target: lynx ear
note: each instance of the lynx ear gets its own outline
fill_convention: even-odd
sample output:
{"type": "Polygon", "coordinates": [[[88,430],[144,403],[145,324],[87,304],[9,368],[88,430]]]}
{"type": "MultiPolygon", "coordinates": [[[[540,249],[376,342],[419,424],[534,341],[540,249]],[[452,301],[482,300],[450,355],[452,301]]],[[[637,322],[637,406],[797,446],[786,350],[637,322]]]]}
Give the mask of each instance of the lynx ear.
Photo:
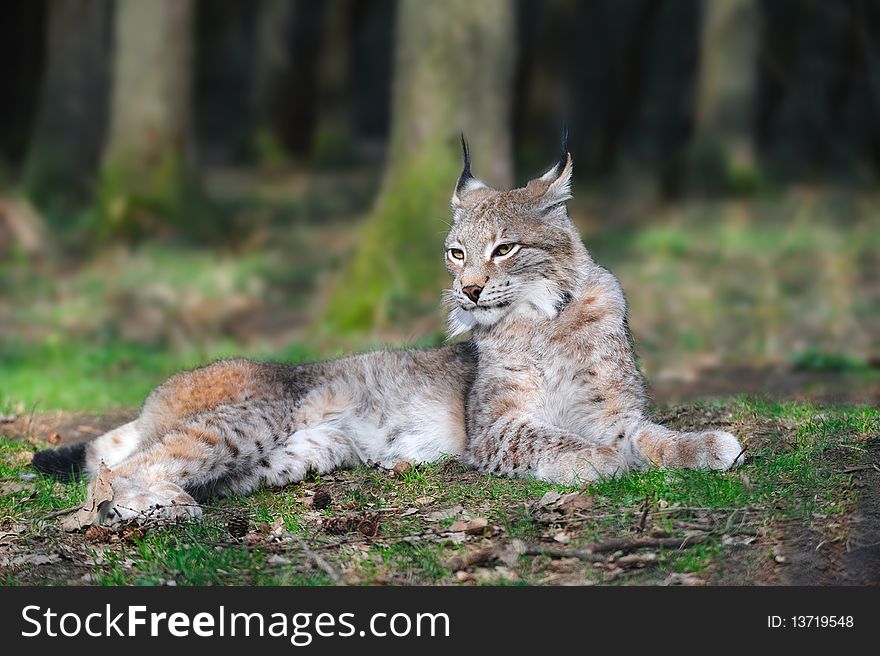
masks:
{"type": "Polygon", "coordinates": [[[529,182],[526,188],[532,192],[542,209],[549,209],[564,203],[572,197],[571,188],[571,180],[573,168],[573,160],[568,150],[568,130],[566,126],[562,134],[562,147],[559,161],[542,176],[529,182]]]}
{"type": "Polygon", "coordinates": [[[463,168],[455,187],[451,202],[453,209],[457,209],[468,205],[474,198],[480,190],[487,190],[490,188],[479,180],[473,177],[471,170],[471,162],[469,149],[467,143],[463,134],[461,136],[461,143],[463,155],[463,168]]]}

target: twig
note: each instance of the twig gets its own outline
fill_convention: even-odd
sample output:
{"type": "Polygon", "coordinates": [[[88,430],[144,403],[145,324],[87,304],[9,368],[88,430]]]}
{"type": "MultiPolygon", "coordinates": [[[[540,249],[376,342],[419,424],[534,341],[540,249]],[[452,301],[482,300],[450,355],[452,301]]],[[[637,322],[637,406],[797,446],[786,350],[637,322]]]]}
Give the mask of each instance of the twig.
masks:
{"type": "Polygon", "coordinates": [[[865,470],[876,470],[878,467],[876,463],[870,463],[868,464],[848,467],[842,470],[842,473],[847,474],[865,470]]]}
{"type": "Polygon", "coordinates": [[[331,564],[318,554],[313,551],[301,537],[291,533],[290,537],[298,544],[305,556],[328,575],[335,585],[345,585],[345,583],[340,575],[331,564]]]}
{"type": "Polygon", "coordinates": [[[643,511],[636,531],[640,533],[644,532],[648,515],[650,508],[650,502],[651,496],[646,494],[643,506],[643,511]]]}
{"type": "Polygon", "coordinates": [[[538,546],[530,546],[524,551],[524,555],[541,555],[553,558],[577,558],[588,562],[599,563],[607,562],[607,557],[596,554],[587,549],[568,550],[538,546]]]}
{"type": "Polygon", "coordinates": [[[634,551],[638,549],[649,547],[676,547],[680,549],[706,541],[708,535],[696,535],[684,537],[642,537],[630,539],[622,538],[598,542],[581,549],[573,550],[568,550],[536,546],[527,547],[524,553],[528,555],[543,555],[553,558],[577,558],[588,562],[601,563],[608,562],[608,556],[600,554],[616,551],[634,551]]]}
{"type": "Polygon", "coordinates": [[[498,558],[498,551],[494,548],[483,548],[472,552],[461,555],[455,556],[448,561],[447,568],[453,571],[458,571],[466,569],[471,566],[490,562],[498,558]]]}
{"type": "Polygon", "coordinates": [[[33,437],[33,433],[32,430],[34,417],[36,408],[40,402],[39,398],[33,404],[31,410],[29,414],[28,427],[26,432],[26,436],[33,437]]]}
{"type": "Polygon", "coordinates": [[[676,547],[680,549],[706,541],[709,535],[694,535],[683,537],[653,537],[621,538],[611,539],[595,543],[584,550],[594,553],[620,551],[632,551],[647,547],[676,547]]]}

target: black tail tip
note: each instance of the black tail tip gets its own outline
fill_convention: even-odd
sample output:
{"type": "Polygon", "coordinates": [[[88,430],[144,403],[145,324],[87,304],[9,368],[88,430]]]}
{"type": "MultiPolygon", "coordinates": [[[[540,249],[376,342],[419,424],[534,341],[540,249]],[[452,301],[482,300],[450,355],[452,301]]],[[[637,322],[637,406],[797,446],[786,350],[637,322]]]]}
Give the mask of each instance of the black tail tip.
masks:
{"type": "Polygon", "coordinates": [[[79,478],[85,464],[86,444],[77,444],[71,446],[40,451],[34,455],[31,465],[40,472],[64,482],[68,482],[79,478]]]}

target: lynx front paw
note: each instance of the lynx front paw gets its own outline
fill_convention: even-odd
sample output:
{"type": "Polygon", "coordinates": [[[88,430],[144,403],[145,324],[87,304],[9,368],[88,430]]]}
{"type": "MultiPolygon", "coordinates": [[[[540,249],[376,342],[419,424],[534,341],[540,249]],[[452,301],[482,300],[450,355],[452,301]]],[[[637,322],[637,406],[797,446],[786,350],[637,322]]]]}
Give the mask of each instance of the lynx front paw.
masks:
{"type": "Polygon", "coordinates": [[[728,432],[720,431],[705,432],[707,449],[705,466],[711,469],[726,470],[744,463],[745,457],[743,448],[736,436],[728,432]]]}
{"type": "Polygon", "coordinates": [[[141,522],[158,519],[173,521],[199,517],[203,511],[197,502],[178,485],[169,482],[154,485],[150,487],[133,485],[115,486],[120,489],[114,489],[114,499],[101,507],[101,523],[108,524],[130,521],[141,522]]]}

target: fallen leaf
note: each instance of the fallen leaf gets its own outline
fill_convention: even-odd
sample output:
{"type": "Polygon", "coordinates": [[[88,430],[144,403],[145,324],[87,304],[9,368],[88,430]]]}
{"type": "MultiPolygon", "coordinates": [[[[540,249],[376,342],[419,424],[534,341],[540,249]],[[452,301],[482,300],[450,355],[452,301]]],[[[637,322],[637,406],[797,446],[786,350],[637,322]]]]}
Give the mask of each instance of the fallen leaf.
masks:
{"type": "Polygon", "coordinates": [[[87,526],[97,523],[99,519],[101,508],[113,499],[112,476],[111,470],[102,462],[100,466],[98,474],[89,486],[89,492],[85,503],[78,509],[60,521],[62,528],[68,532],[76,531],[87,526]]]}
{"type": "Polygon", "coordinates": [[[553,536],[553,540],[559,543],[564,544],[568,544],[571,539],[567,533],[563,532],[560,532],[553,536]]]}
{"type": "Polygon", "coordinates": [[[434,502],[434,497],[428,496],[424,496],[415,499],[414,502],[417,505],[428,505],[434,502]]]}
{"type": "Polygon", "coordinates": [[[455,505],[455,506],[445,509],[429,513],[425,518],[429,521],[442,521],[454,517],[463,511],[463,507],[460,505],[455,505]]]}
{"type": "Polygon", "coordinates": [[[25,554],[12,558],[6,558],[0,561],[0,566],[7,567],[15,567],[27,564],[30,565],[41,565],[50,564],[61,560],[60,556],[56,554],[25,554]]]}
{"type": "Polygon", "coordinates": [[[284,534],[285,529],[285,525],[283,517],[278,517],[271,523],[269,531],[270,535],[275,537],[279,537],[284,534]]]}
{"type": "Polygon", "coordinates": [[[571,493],[562,496],[554,505],[554,509],[557,509],[567,515],[576,513],[580,511],[591,509],[593,505],[593,499],[591,495],[580,493],[571,493]]]}
{"type": "Polygon", "coordinates": [[[413,507],[414,508],[409,508],[403,512],[402,511],[401,516],[409,516],[418,513],[419,511],[418,509],[413,507]]]}
{"type": "Polygon", "coordinates": [[[290,560],[284,557],[277,554],[273,554],[266,560],[267,564],[272,565],[285,565],[290,564],[290,560]]]}
{"type": "Polygon", "coordinates": [[[5,482],[0,485],[0,496],[8,496],[20,492],[32,489],[32,486],[19,482],[5,482]]]}
{"type": "Polygon", "coordinates": [[[538,507],[541,508],[546,507],[555,503],[560,499],[562,495],[558,493],[551,491],[547,491],[541,498],[538,502],[538,507]]]}
{"type": "Polygon", "coordinates": [[[527,544],[522,540],[517,538],[512,540],[504,547],[499,552],[498,557],[505,565],[512,566],[518,561],[519,557],[526,553],[527,549],[527,544]]]}
{"type": "Polygon", "coordinates": [[[706,581],[698,577],[691,574],[677,573],[672,573],[663,581],[663,585],[702,586],[706,586],[706,581]]]}
{"type": "Polygon", "coordinates": [[[402,477],[406,472],[410,471],[414,467],[411,461],[402,460],[394,463],[392,470],[397,476],[402,477]]]}
{"type": "Polygon", "coordinates": [[[488,519],[484,517],[480,517],[467,521],[460,521],[453,524],[449,529],[450,532],[463,532],[467,534],[476,535],[484,533],[488,525],[488,519]]]}

